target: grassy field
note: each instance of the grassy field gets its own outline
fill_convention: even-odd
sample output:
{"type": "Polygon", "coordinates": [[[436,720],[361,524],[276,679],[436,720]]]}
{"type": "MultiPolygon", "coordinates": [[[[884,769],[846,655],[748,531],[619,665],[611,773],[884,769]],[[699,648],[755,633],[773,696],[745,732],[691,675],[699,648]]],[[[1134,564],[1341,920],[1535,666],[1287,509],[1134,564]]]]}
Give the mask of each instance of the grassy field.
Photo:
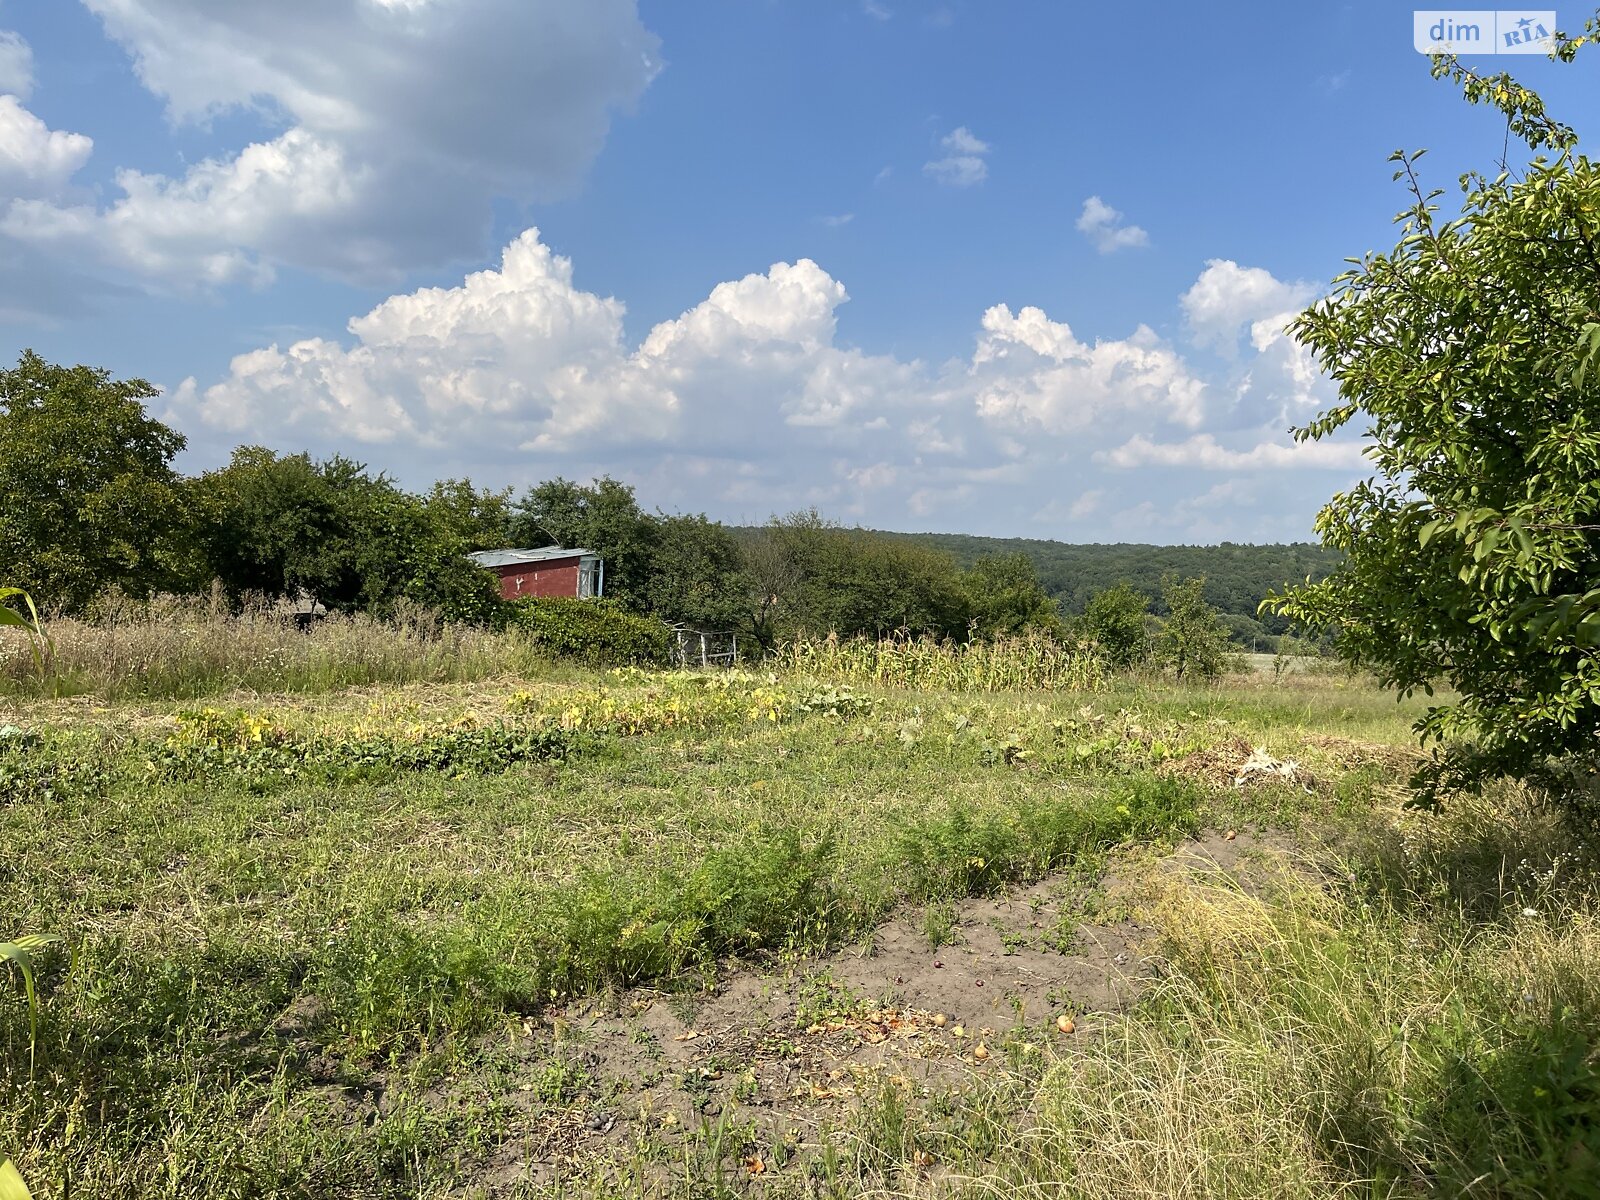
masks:
{"type": "Polygon", "coordinates": [[[340,688],[341,679],[187,699],[172,686],[5,702],[0,750],[0,903],[13,933],[54,932],[67,942],[39,956],[36,1028],[20,988],[0,999],[0,1144],[41,1196],[499,1197],[561,1195],[1579,1196],[1600,1187],[1600,976],[1591,861],[1559,826],[1506,791],[1432,818],[1401,811],[1415,710],[1339,676],[1251,674],[1208,688],[1051,673],[1085,689],[920,690],[802,672],[777,674],[575,673],[529,665],[515,678],[441,668],[423,681],[340,688]],[[1232,786],[1257,746],[1282,772],[1232,786]]]}

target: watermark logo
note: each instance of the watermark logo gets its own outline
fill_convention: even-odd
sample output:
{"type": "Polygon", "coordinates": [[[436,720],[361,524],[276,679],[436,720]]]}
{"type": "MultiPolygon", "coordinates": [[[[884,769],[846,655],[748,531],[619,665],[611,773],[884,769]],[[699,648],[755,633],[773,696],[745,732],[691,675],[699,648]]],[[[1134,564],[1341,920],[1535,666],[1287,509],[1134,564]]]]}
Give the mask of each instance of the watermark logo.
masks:
{"type": "Polygon", "coordinates": [[[1414,48],[1422,54],[1548,54],[1552,49],[1556,18],[1555,10],[1414,10],[1414,48]]]}

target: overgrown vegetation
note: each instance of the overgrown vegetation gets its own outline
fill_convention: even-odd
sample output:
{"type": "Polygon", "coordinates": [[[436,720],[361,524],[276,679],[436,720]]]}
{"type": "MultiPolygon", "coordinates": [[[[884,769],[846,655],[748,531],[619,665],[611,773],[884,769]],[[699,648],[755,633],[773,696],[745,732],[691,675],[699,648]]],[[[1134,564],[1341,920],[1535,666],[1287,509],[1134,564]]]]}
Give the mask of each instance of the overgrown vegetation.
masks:
{"type": "Polygon", "coordinates": [[[1030,562],[1045,593],[1055,600],[1064,618],[1082,616],[1096,597],[1122,584],[1144,598],[1153,612],[1164,613],[1161,582],[1165,575],[1205,579],[1205,600],[1223,615],[1235,645],[1270,653],[1276,651],[1279,639],[1296,628],[1286,615],[1258,612],[1262,599],[1289,586],[1325,578],[1342,559],[1339,551],[1317,543],[1192,545],[1186,546],[1117,543],[1073,544],[1044,539],[1000,538],[935,533],[929,534],[888,534],[950,554],[964,570],[980,560],[1020,556],[1030,562]]]}
{"type": "Polygon", "coordinates": [[[514,601],[509,619],[513,627],[525,631],[537,648],[555,657],[568,658],[590,665],[666,665],[670,655],[670,633],[660,621],[635,615],[613,600],[549,597],[514,601]]]}
{"type": "Polygon", "coordinates": [[[1128,903],[1158,930],[1162,982],[1131,1012],[1047,1067],[1033,1095],[1040,1121],[1023,1132],[1000,1132],[1000,1145],[983,1156],[964,1156],[930,1121],[914,1122],[903,1132],[909,1145],[932,1145],[981,1178],[955,1195],[1030,1194],[1190,1197],[1491,1196],[1575,1200],[1600,1188],[1600,1056],[1600,990],[1585,965],[1600,948],[1600,923],[1594,910],[1595,862],[1571,858],[1562,828],[1512,792],[1435,821],[1363,820],[1336,846],[1258,868],[1251,891],[1216,869],[1189,879],[1166,871],[1140,879],[1128,903]]]}
{"type": "MultiPolygon", "coordinates": [[[[1117,1028],[1051,1069],[996,1034],[995,1053],[1017,1056],[1012,1099],[959,1098],[955,1115],[988,1103],[989,1135],[941,1141],[936,1099],[896,1101],[897,1142],[859,1110],[878,1149],[854,1158],[848,1127],[834,1133],[834,1191],[920,1186],[919,1153],[1024,1187],[1066,1180],[1090,1196],[1171,1185],[1177,1194],[1321,1194],[1363,1178],[1396,1195],[1421,1173],[1451,1181],[1493,1159],[1499,1194],[1531,1194],[1544,1156],[1579,1130],[1595,1007],[1581,981],[1590,920],[1574,897],[1586,866],[1519,839],[1542,827],[1513,806],[1469,833],[1366,813],[1393,775],[1350,764],[1334,730],[1356,739],[1403,738],[1407,714],[1355,683],[1318,677],[1238,680],[1217,691],[1099,679],[1100,691],[1063,693],[1050,672],[993,683],[946,651],[943,682],[849,642],[778,674],[624,671],[529,684],[421,685],[238,707],[85,710],[41,699],[16,715],[47,728],[9,753],[59,782],[0,797],[0,833],[9,848],[0,899],[28,927],[67,931],[72,952],[41,946],[32,961],[40,1002],[33,1078],[24,1003],[0,1008],[1,1138],[38,1190],[131,1194],[441,1196],[470,1189],[484,1163],[528,1133],[514,1097],[533,1095],[554,1112],[602,1089],[613,1112],[631,1087],[563,1055],[507,1061],[504,1039],[574,999],[648,980],[694,993],[728,954],[767,966],[852,942],[904,903],[941,906],[1063,868],[1087,879],[1115,848],[1182,837],[1206,823],[1346,812],[1340,861],[1255,897],[1157,875],[1137,904],[1165,933],[1168,980],[1117,1028]],[[1241,736],[1304,761],[1331,789],[1312,797],[1291,786],[1250,798],[1211,790],[1208,748],[1241,736]],[[344,1091],[378,1077],[384,1094],[367,1123],[339,1120],[344,1091]],[[1408,1030],[1400,1060],[1388,1053],[1396,1027],[1408,1030]]],[[[642,1149],[664,1189],[710,1186],[720,1154],[750,1155],[742,1134],[717,1151],[707,1128],[675,1151],[642,1149]]],[[[804,1191],[809,1151],[767,1147],[763,1168],[804,1191]]],[[[1001,642],[960,655],[1026,653],[1027,643],[1001,642]]],[[[935,650],[901,643],[918,665],[935,650]]]]}
{"type": "Polygon", "coordinates": [[[775,669],[847,682],[946,691],[996,692],[1017,689],[1092,690],[1103,685],[1106,677],[1101,659],[1043,635],[961,643],[940,642],[929,638],[845,639],[801,639],[779,647],[770,660],[775,669]]]}
{"type": "MultiPolygon", "coordinates": [[[[373,684],[467,681],[511,674],[538,678],[553,670],[549,656],[517,629],[501,632],[441,620],[436,611],[401,604],[386,622],[363,614],[335,614],[303,631],[279,607],[254,601],[234,609],[222,595],[193,598],[159,598],[152,603],[101,607],[94,619],[56,618],[48,624],[53,643],[53,685],[65,694],[91,694],[108,699],[190,699],[239,689],[266,692],[320,692],[373,684]]],[[[42,689],[34,648],[26,641],[0,636],[0,692],[35,693],[42,689]]]]}
{"type": "MultiPolygon", "coordinates": [[[[1542,777],[1559,800],[1584,798],[1600,762],[1600,378],[1600,316],[1595,311],[1595,275],[1600,237],[1600,170],[1576,150],[1576,133],[1547,116],[1539,98],[1506,75],[1484,80],[1453,59],[1439,59],[1434,74],[1452,77],[1470,101],[1492,104],[1533,153],[1550,150],[1522,172],[1462,176],[1462,212],[1446,221],[1419,179],[1419,155],[1394,155],[1414,201],[1398,218],[1404,236],[1392,252],[1367,256],[1292,328],[1339,386],[1340,402],[1298,433],[1303,438],[1327,438],[1362,416],[1370,425],[1376,478],[1335,497],[1318,517],[1318,530],[1347,560],[1330,578],[1272,602],[1275,611],[1338,633],[1339,652],[1405,693],[1448,684],[1459,698],[1433,707],[1417,728],[1442,750],[1420,779],[1430,800],[1441,787],[1476,785],[1494,776],[1542,777]]],[[[1600,27],[1591,20],[1583,37],[1558,42],[1557,56],[1569,60],[1600,27]]]]}

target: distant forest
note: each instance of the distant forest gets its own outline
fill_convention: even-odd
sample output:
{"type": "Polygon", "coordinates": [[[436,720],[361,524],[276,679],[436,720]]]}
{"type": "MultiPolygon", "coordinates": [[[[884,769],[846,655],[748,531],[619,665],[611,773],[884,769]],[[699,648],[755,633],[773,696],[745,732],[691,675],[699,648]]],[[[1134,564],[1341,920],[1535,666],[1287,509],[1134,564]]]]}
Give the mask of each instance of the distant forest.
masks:
{"type": "Polygon", "coordinates": [[[1255,635],[1277,635],[1289,630],[1286,619],[1273,615],[1257,618],[1258,604],[1269,592],[1328,575],[1341,559],[1338,552],[1313,543],[1269,544],[1222,543],[1214,546],[1167,546],[1148,544],[1071,544],[1051,540],[983,537],[959,534],[891,534],[887,535],[916,541],[951,554],[964,569],[981,557],[1023,553],[1032,561],[1043,587],[1057,601],[1064,616],[1080,614],[1091,595],[1125,580],[1152,599],[1152,611],[1163,615],[1160,582],[1166,572],[1186,577],[1205,576],[1205,599],[1223,613],[1234,642],[1247,646],[1255,635]]]}

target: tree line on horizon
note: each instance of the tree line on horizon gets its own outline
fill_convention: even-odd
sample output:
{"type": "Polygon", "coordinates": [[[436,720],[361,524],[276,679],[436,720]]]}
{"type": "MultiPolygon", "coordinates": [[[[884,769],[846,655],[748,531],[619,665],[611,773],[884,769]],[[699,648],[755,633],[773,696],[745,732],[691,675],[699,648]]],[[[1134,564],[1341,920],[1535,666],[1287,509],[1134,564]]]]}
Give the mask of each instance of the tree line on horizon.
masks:
{"type": "MultiPolygon", "coordinates": [[[[54,611],[94,616],[114,600],[222,589],[230,600],[311,598],[333,611],[388,615],[404,600],[434,608],[450,619],[492,623],[502,607],[496,579],[465,557],[473,550],[554,544],[595,550],[606,559],[606,595],[631,611],[698,628],[736,630],[766,649],[799,633],[882,636],[897,632],[959,639],[1034,631],[1064,636],[1065,607],[1042,580],[1037,556],[1011,548],[959,557],[935,535],[921,537],[842,527],[813,509],[776,517],[760,527],[730,527],[702,515],[646,511],[628,484],[604,476],[585,485],[557,477],[517,493],[450,478],[417,493],[341,454],[322,459],[250,445],[238,446],[225,466],[187,477],[172,468],[186,438],[150,415],[144,404],[158,393],[142,380],[118,380],[98,368],[52,364],[26,351],[15,368],[0,371],[0,490],[12,500],[0,509],[0,573],[54,611]]],[[[1165,588],[1130,583],[1116,594],[1122,608],[1169,616],[1165,588]]],[[[1272,582],[1256,574],[1244,589],[1253,604],[1272,582]]]]}

